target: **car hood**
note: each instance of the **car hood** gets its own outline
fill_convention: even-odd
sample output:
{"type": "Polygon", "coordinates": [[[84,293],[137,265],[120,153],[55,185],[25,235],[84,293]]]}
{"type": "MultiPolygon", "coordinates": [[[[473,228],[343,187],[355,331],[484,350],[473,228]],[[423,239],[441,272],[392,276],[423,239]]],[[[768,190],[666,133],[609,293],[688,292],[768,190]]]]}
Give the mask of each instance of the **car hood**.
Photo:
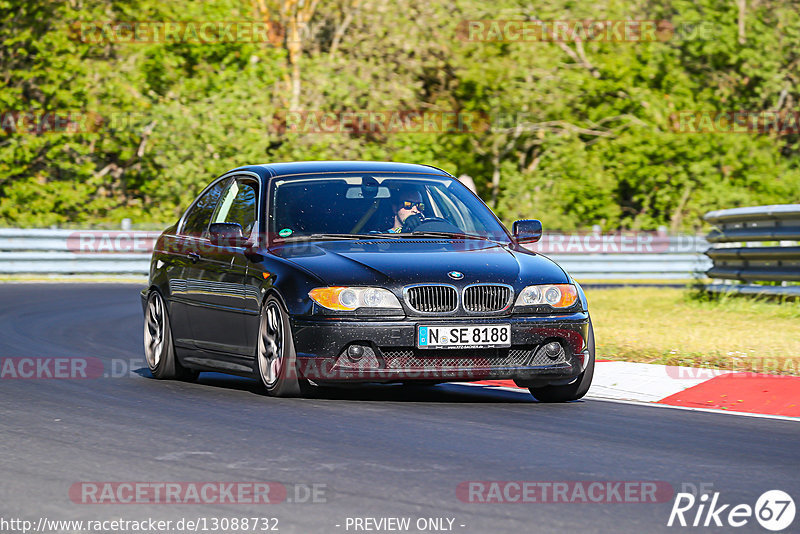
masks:
{"type": "Polygon", "coordinates": [[[315,275],[328,285],[373,285],[388,286],[418,283],[455,282],[447,273],[458,271],[464,275],[460,282],[464,284],[493,282],[510,284],[516,286],[543,283],[567,283],[569,279],[561,268],[551,260],[543,256],[523,249],[513,248],[488,241],[476,240],[395,239],[367,241],[337,241],[285,244],[272,248],[271,253],[296,264],[315,275]]]}

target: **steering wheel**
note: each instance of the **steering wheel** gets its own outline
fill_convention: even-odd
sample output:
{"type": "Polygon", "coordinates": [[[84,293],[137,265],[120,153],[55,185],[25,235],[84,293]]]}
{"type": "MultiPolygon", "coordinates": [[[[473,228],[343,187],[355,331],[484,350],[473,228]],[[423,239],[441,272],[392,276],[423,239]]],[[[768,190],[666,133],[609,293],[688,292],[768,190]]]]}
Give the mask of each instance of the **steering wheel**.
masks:
{"type": "Polygon", "coordinates": [[[458,233],[462,231],[446,219],[439,217],[429,217],[423,218],[422,215],[416,214],[410,216],[405,220],[400,233],[410,233],[416,231],[425,231],[448,232],[458,233]]]}

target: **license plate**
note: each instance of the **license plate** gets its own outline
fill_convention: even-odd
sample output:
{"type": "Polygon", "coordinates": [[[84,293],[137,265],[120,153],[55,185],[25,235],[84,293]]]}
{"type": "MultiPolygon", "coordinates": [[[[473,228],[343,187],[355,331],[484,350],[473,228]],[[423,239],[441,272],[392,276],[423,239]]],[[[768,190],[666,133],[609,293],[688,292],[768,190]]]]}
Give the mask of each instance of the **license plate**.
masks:
{"type": "Polygon", "coordinates": [[[453,349],[510,347],[511,329],[510,324],[496,324],[494,325],[476,325],[466,326],[462,325],[440,326],[418,326],[417,333],[417,347],[421,349],[432,348],[448,348],[453,349]]]}

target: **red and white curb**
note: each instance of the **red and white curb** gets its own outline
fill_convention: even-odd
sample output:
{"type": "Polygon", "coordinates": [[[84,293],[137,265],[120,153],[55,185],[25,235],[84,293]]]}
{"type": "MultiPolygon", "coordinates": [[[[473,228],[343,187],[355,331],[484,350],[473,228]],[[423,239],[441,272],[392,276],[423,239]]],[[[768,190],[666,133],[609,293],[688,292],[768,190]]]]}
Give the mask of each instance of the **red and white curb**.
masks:
{"type": "MultiPolygon", "coordinates": [[[[592,399],[639,403],[703,411],[708,411],[800,421],[800,377],[764,374],[650,364],[597,360],[592,385],[586,397],[592,399]]],[[[517,391],[522,390],[509,380],[488,380],[475,383],[487,387],[517,391]]]]}

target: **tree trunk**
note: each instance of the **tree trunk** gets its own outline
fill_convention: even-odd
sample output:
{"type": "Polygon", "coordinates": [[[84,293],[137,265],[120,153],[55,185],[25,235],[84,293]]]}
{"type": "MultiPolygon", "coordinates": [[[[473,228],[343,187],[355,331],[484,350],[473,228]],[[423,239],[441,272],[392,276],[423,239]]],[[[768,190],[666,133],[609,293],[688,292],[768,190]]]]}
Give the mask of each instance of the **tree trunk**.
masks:
{"type": "Polygon", "coordinates": [[[684,189],[682,196],[671,217],[670,228],[671,233],[677,233],[683,218],[683,212],[690,197],[693,188],[693,184],[688,184],[684,189]]]}
{"type": "Polygon", "coordinates": [[[738,16],[738,40],[740,44],[745,44],[746,40],[745,23],[746,10],[747,4],[746,0],[737,0],[739,9],[738,16]]]}

